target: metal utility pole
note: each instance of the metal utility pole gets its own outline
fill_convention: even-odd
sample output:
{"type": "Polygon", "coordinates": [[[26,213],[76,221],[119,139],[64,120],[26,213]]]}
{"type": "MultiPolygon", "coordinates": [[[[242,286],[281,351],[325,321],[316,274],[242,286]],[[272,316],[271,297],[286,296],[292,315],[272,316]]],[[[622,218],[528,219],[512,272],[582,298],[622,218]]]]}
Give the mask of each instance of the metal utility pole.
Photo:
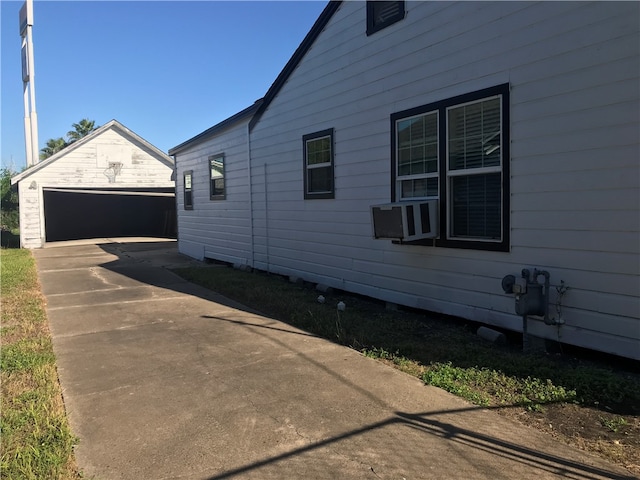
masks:
{"type": "Polygon", "coordinates": [[[36,164],[39,159],[37,117],[35,97],[35,76],[32,32],[33,22],[33,0],[26,0],[19,13],[20,29],[20,33],[22,40],[21,50],[24,109],[25,140],[27,163],[28,167],[36,164]]]}

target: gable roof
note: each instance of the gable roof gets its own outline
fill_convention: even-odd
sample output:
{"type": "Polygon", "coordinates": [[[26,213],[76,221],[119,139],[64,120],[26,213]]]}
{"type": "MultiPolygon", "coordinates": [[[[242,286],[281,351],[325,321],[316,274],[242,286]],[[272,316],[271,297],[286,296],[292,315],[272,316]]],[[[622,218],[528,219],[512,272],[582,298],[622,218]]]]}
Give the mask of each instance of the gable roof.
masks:
{"type": "Polygon", "coordinates": [[[254,104],[197,135],[174,147],[169,150],[169,155],[174,155],[185,149],[210,138],[214,136],[229,127],[254,114],[254,113],[261,105],[263,103],[263,99],[259,99],[254,104]]]}
{"type": "Polygon", "coordinates": [[[114,119],[85,136],[69,145],[55,154],[14,176],[11,180],[11,184],[13,185],[54,162],[74,150],[84,145],[107,130],[112,129],[117,130],[131,140],[139,143],[151,150],[158,156],[160,161],[171,167],[174,165],[173,159],[153,145],[142,138],[116,120],[114,119]]]}
{"type": "Polygon", "coordinates": [[[339,7],[342,1],[329,1],[329,2],[290,59],[271,86],[265,95],[262,103],[253,116],[249,124],[249,129],[252,130],[273,99],[274,99],[305,55],[339,7]]]}

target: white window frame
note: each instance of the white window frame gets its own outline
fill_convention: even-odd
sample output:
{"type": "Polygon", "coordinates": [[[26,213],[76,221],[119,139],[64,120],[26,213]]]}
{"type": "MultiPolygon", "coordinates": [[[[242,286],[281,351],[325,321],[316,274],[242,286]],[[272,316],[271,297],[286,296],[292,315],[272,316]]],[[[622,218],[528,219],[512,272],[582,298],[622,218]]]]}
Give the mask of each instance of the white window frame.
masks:
{"type": "Polygon", "coordinates": [[[440,163],[440,141],[438,127],[439,125],[440,115],[438,110],[432,110],[427,112],[402,118],[397,119],[394,124],[394,131],[396,139],[396,159],[395,166],[396,188],[396,201],[407,201],[431,199],[439,199],[441,190],[439,179],[440,163]],[[436,171],[420,174],[400,175],[400,160],[399,162],[400,146],[398,124],[405,121],[427,116],[436,114],[436,146],[437,150],[436,171]],[[402,192],[402,182],[409,180],[429,179],[434,178],[438,179],[438,195],[414,197],[403,197],[402,192]]]}
{"type": "Polygon", "coordinates": [[[480,237],[470,237],[454,236],[452,232],[454,220],[453,217],[453,201],[452,196],[453,192],[452,181],[453,177],[466,177],[496,173],[500,173],[501,177],[501,185],[503,182],[503,167],[504,161],[502,147],[500,150],[500,162],[497,166],[470,168],[451,169],[449,156],[450,152],[449,147],[450,143],[449,118],[449,113],[451,110],[496,99],[500,100],[499,112],[500,116],[500,134],[503,135],[504,130],[501,95],[495,95],[459,104],[452,105],[446,108],[445,125],[446,156],[444,163],[446,166],[446,181],[447,209],[448,221],[446,222],[447,228],[447,239],[465,241],[468,239],[473,241],[494,243],[501,242],[504,230],[503,218],[500,219],[501,231],[501,236],[497,239],[491,239],[480,237]]]}

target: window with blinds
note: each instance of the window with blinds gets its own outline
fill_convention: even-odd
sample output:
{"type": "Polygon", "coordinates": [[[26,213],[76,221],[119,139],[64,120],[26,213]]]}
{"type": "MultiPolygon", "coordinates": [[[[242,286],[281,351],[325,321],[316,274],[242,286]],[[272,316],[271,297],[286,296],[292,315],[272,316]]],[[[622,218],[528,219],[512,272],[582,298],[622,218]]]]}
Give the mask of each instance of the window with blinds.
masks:
{"type": "Polygon", "coordinates": [[[448,120],[447,131],[447,170],[450,204],[450,216],[449,235],[454,238],[475,238],[496,241],[501,240],[501,177],[502,167],[501,135],[502,129],[500,96],[447,109],[448,120]]]}
{"type": "Polygon", "coordinates": [[[426,114],[399,120],[396,125],[397,143],[397,176],[401,199],[413,199],[438,198],[438,112],[431,112],[426,114]]]}
{"type": "Polygon", "coordinates": [[[508,126],[509,84],[497,86],[396,113],[391,116],[393,132],[392,139],[392,201],[424,199],[438,199],[440,212],[440,235],[434,245],[504,251],[509,250],[509,131],[508,126]]]}

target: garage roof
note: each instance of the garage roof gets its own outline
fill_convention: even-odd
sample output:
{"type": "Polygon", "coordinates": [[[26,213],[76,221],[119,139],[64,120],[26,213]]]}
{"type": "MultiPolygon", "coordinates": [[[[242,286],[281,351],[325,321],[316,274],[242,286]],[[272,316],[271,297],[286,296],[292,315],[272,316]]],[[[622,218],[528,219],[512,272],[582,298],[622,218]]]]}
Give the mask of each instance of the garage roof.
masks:
{"type": "Polygon", "coordinates": [[[157,155],[159,160],[172,168],[174,164],[173,159],[153,145],[139,136],[116,120],[114,119],[105,124],[79,140],[74,142],[55,154],[18,174],[11,178],[11,184],[14,185],[38,171],[55,162],[56,160],[87,143],[108,129],[113,129],[117,130],[131,140],[139,143],[151,150],[157,155]]]}

